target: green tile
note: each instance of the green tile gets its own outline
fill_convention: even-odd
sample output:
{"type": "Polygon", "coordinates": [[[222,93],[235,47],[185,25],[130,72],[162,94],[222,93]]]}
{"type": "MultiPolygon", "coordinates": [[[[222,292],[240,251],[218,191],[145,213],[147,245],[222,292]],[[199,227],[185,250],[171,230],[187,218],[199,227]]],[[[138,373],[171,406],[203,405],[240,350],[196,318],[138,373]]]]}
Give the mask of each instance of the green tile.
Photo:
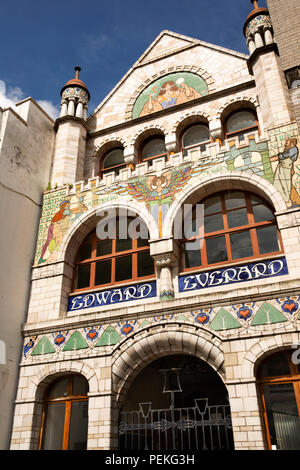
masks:
{"type": "Polygon", "coordinates": [[[100,346],[108,346],[117,344],[121,339],[121,337],[118,333],[112,326],[108,326],[104,332],[102,334],[97,342],[95,346],[97,347],[100,346]]]}
{"type": "Polygon", "coordinates": [[[286,322],[287,320],[283,314],[277,309],[272,305],[267,302],[264,302],[258,310],[252,321],[251,325],[254,326],[269,324],[275,323],[286,322]]]}
{"type": "Polygon", "coordinates": [[[55,352],[55,348],[51,342],[50,341],[48,337],[45,336],[41,338],[41,339],[38,343],[34,348],[31,354],[32,355],[38,355],[51,354],[55,352]]]}
{"type": "Polygon", "coordinates": [[[77,331],[76,332],[75,330],[66,343],[63,349],[63,351],[70,351],[77,350],[86,349],[89,347],[88,346],[82,335],[77,331]]]}
{"type": "Polygon", "coordinates": [[[236,319],[226,310],[227,309],[221,308],[214,318],[210,325],[211,329],[216,331],[232,329],[239,328],[242,326],[237,319],[236,319]]]}

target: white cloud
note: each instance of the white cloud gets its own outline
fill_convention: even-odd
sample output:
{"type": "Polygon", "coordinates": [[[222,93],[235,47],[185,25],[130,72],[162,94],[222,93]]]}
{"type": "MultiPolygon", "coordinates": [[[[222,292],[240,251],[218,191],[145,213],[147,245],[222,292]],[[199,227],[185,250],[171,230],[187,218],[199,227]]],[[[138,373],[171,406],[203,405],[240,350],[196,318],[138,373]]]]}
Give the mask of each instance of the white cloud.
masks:
{"type": "Polygon", "coordinates": [[[37,102],[52,119],[57,119],[59,115],[58,109],[52,104],[52,102],[45,100],[38,100],[37,102]]]}
{"type": "MultiPolygon", "coordinates": [[[[15,105],[19,102],[25,98],[24,93],[20,87],[15,87],[7,89],[5,82],[2,80],[0,80],[0,107],[6,109],[4,108],[12,107],[18,113],[18,109],[15,105]]],[[[47,100],[37,100],[37,102],[50,117],[55,120],[59,114],[58,109],[54,106],[52,102],[47,100]]]]}

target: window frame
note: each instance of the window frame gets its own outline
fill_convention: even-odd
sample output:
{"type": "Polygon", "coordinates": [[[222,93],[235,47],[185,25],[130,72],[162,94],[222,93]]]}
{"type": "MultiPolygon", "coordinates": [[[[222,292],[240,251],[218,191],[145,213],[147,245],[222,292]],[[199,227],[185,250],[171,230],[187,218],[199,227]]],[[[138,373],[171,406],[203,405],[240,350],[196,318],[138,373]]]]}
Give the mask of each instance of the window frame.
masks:
{"type": "Polygon", "coordinates": [[[75,376],[81,377],[87,381],[85,377],[80,374],[69,374],[67,375],[61,376],[51,382],[47,387],[44,393],[43,403],[42,408],[42,415],[39,439],[38,450],[43,450],[44,444],[45,433],[47,424],[47,410],[49,404],[61,403],[65,403],[64,420],[64,428],[63,435],[62,446],[61,450],[68,450],[69,444],[70,431],[71,415],[71,409],[72,403],[77,402],[81,402],[85,401],[88,402],[88,392],[84,395],[72,395],[73,387],[73,381],[75,376]],[[65,378],[69,379],[68,380],[67,387],[67,396],[62,396],[53,398],[49,398],[48,396],[50,388],[57,382],[65,378]]]}
{"type": "Polygon", "coordinates": [[[115,147],[110,149],[101,157],[100,161],[100,165],[99,172],[101,179],[103,178],[104,174],[106,174],[110,172],[116,172],[116,170],[124,168],[126,168],[126,163],[124,160],[124,163],[112,166],[107,168],[103,168],[103,163],[107,155],[111,152],[115,150],[121,150],[123,153],[123,159],[124,157],[124,148],[122,147],[115,147]]]}
{"type": "Polygon", "coordinates": [[[96,290],[104,288],[128,284],[151,279],[155,279],[156,275],[156,266],[153,259],[154,270],[153,274],[145,276],[138,276],[138,253],[150,252],[150,248],[149,243],[145,246],[138,247],[138,239],[132,239],[132,249],[121,251],[116,251],[116,242],[118,239],[112,239],[112,248],[111,253],[100,256],[96,256],[97,244],[98,238],[96,233],[96,229],[93,229],[83,241],[81,246],[88,237],[92,234],[92,240],[91,257],[80,261],[78,259],[80,247],[79,248],[76,256],[72,286],[72,293],[90,291],[96,290]],[[115,281],[116,275],[116,260],[127,256],[131,255],[132,278],[119,281],[115,281]],[[107,260],[111,260],[111,282],[103,284],[95,284],[96,270],[96,263],[107,260]],[[80,265],[90,265],[90,283],[88,287],[76,288],[77,276],[77,267],[80,265]]]}
{"type": "MultiPolygon", "coordinates": [[[[150,142],[155,139],[159,139],[163,141],[165,146],[165,138],[162,134],[156,134],[149,137],[145,140],[143,141],[139,147],[138,156],[138,162],[140,163],[151,162],[156,159],[159,158],[164,157],[166,162],[167,161],[169,160],[169,154],[167,150],[166,145],[165,147],[166,151],[165,153],[156,155],[152,157],[142,158],[142,153],[145,146],[150,142]]],[[[150,165],[153,163],[149,163],[150,165]]]]}
{"type": "Polygon", "coordinates": [[[225,139],[229,139],[229,138],[237,136],[253,131],[253,132],[257,130],[259,135],[261,134],[257,115],[255,111],[253,109],[249,108],[242,108],[233,111],[225,118],[224,123],[224,129],[225,139]],[[245,111],[250,112],[253,116],[255,120],[256,124],[248,127],[242,128],[236,131],[228,132],[227,127],[227,122],[234,114],[245,111]]]}
{"type": "Polygon", "coordinates": [[[210,133],[208,124],[207,124],[203,122],[195,122],[185,128],[182,132],[180,136],[180,141],[181,151],[184,156],[184,152],[194,148],[200,147],[201,152],[207,150],[202,150],[200,146],[205,145],[205,147],[213,141],[211,136],[210,133]],[[210,138],[210,140],[205,141],[192,145],[185,147],[183,146],[183,142],[184,134],[191,128],[199,125],[207,128],[210,138]]]}
{"type": "Polygon", "coordinates": [[[287,349],[275,353],[265,358],[259,366],[257,374],[257,381],[259,389],[261,402],[263,410],[263,417],[266,437],[267,441],[268,449],[270,450],[272,449],[270,432],[267,411],[264,389],[263,390],[264,385],[292,384],[294,392],[295,399],[297,406],[299,418],[300,420],[300,372],[297,367],[297,365],[292,363],[291,359],[291,355],[294,350],[287,349]],[[264,363],[272,358],[273,360],[280,355],[288,352],[288,357],[290,372],[290,374],[281,375],[264,377],[260,377],[261,370],[264,363]]]}
{"type": "MultiPolygon", "coordinates": [[[[202,265],[190,267],[185,267],[185,251],[184,244],[202,238],[200,234],[189,238],[182,238],[180,241],[180,273],[184,273],[194,271],[205,270],[219,266],[224,266],[236,264],[246,261],[272,257],[275,255],[279,255],[283,254],[283,245],[280,231],[277,225],[275,215],[273,221],[269,221],[255,222],[250,197],[255,194],[248,191],[237,190],[232,191],[242,191],[245,197],[246,205],[237,207],[232,209],[226,209],[225,202],[225,198],[226,190],[214,193],[221,196],[221,211],[213,212],[209,214],[209,216],[222,213],[223,229],[212,232],[204,233],[204,242],[200,249],[202,265]],[[276,226],[278,239],[279,251],[262,254],[260,253],[258,240],[256,232],[257,228],[265,227],[267,226],[276,226]],[[246,257],[233,259],[230,244],[230,235],[235,233],[246,232],[250,232],[251,244],[253,255],[246,257]],[[208,264],[206,246],[206,240],[222,235],[225,237],[227,260],[208,264]],[[242,208],[246,208],[248,220],[249,224],[230,228],[228,225],[227,216],[227,212],[233,212],[242,208]]],[[[274,213],[274,211],[268,202],[261,198],[263,203],[274,213]]],[[[258,201],[254,206],[260,204],[258,201]]],[[[208,198],[204,198],[201,203],[208,198]]]]}

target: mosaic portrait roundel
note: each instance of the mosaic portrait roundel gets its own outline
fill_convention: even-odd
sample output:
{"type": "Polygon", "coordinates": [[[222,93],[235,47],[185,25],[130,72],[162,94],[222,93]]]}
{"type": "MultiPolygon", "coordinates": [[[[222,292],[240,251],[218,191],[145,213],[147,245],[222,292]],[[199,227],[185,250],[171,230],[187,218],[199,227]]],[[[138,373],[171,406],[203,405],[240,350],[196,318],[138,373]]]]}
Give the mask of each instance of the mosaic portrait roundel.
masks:
{"type": "Polygon", "coordinates": [[[153,82],[140,94],[135,103],[133,108],[132,119],[137,118],[175,106],[195,99],[208,94],[208,87],[205,81],[198,75],[188,72],[180,72],[167,75],[153,82]]]}

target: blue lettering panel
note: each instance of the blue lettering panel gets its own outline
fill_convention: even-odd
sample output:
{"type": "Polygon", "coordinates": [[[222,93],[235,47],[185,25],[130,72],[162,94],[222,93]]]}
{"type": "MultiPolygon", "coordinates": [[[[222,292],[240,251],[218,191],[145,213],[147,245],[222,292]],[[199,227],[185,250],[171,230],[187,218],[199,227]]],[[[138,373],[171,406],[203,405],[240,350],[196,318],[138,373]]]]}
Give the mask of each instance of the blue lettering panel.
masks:
{"type": "Polygon", "coordinates": [[[275,259],[250,263],[233,267],[233,266],[216,270],[204,271],[197,274],[183,275],[179,277],[179,292],[184,292],[217,286],[225,285],[259,279],[289,274],[286,259],[283,257],[275,259]]]}
{"type": "Polygon", "coordinates": [[[152,282],[138,284],[105,290],[83,294],[73,295],[69,297],[68,307],[68,311],[75,311],[83,309],[118,303],[151,298],[157,296],[156,281],[150,281],[152,282]]]}

